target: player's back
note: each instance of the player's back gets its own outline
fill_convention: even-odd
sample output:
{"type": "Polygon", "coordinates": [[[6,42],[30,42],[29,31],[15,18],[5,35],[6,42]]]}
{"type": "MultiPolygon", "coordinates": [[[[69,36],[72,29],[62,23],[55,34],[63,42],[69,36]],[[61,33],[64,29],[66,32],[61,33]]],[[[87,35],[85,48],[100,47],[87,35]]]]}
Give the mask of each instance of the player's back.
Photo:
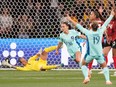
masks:
{"type": "Polygon", "coordinates": [[[90,32],[86,35],[87,37],[87,46],[88,54],[93,56],[97,56],[98,55],[99,56],[103,54],[101,54],[102,52],[102,42],[101,44],[102,40],[102,36],[103,34],[100,30],[99,28],[97,31],[94,31],[90,30],[90,32]]]}
{"type": "Polygon", "coordinates": [[[103,34],[106,29],[107,25],[109,24],[113,17],[113,15],[110,15],[108,19],[106,20],[102,26],[95,31],[88,29],[87,29],[83,27],[79,24],[76,25],[77,28],[84,33],[85,33],[86,37],[87,35],[88,47],[88,54],[94,56],[99,55],[97,56],[102,55],[102,46],[101,41],[102,43],[102,38],[103,34]]]}

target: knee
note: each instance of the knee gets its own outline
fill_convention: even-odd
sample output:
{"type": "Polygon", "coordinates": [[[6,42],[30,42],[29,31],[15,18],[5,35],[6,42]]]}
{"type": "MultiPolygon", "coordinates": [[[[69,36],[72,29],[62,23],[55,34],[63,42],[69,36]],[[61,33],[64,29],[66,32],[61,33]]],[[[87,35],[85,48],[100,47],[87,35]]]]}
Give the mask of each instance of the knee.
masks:
{"type": "Polygon", "coordinates": [[[80,62],[80,58],[76,58],[75,60],[77,63],[80,62]]]}

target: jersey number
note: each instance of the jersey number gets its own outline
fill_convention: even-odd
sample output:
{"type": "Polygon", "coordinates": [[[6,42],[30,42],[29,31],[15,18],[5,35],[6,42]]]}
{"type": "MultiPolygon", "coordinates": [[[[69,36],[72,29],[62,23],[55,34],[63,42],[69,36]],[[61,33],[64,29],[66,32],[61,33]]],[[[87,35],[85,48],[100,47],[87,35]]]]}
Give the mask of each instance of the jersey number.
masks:
{"type": "Polygon", "coordinates": [[[93,38],[93,42],[94,44],[98,44],[100,39],[100,37],[98,36],[94,36],[93,38]]]}

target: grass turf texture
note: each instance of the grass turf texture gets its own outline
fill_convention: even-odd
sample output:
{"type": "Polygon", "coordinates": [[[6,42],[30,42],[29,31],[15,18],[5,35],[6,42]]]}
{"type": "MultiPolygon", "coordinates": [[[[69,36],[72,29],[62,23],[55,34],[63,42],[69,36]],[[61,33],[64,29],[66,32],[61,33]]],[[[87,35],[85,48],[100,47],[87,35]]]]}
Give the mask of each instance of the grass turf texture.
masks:
{"type": "MultiPolygon", "coordinates": [[[[8,70],[0,70],[0,87],[116,87],[116,77],[112,77],[111,75],[111,79],[113,83],[112,85],[105,85],[105,83],[104,76],[102,75],[97,75],[98,71],[93,71],[91,81],[86,85],[82,83],[83,79],[83,76],[81,71],[79,70],[75,70],[71,71],[73,70],[59,71],[55,70],[47,71],[36,72],[32,71],[26,72],[22,71],[8,70]]],[[[113,74],[113,71],[111,71],[110,74],[113,74]]]]}

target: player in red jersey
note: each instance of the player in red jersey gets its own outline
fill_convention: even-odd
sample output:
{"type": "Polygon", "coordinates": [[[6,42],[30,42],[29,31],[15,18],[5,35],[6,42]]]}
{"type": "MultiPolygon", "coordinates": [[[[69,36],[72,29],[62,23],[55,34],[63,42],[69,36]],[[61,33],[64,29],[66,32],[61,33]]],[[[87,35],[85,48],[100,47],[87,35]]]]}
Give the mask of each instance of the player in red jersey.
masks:
{"type": "MultiPolygon", "coordinates": [[[[103,52],[107,63],[108,59],[107,56],[109,52],[111,49],[112,47],[112,55],[114,63],[114,68],[116,69],[116,13],[114,17],[113,19],[110,23],[107,28],[108,28],[106,32],[106,39],[104,39],[104,41],[103,48],[104,46],[103,52]]],[[[116,9],[114,4],[114,0],[111,1],[112,4],[114,9],[115,9],[115,14],[116,12],[116,9]]],[[[102,74],[104,72],[99,72],[99,74],[102,74]]],[[[116,71],[114,73],[115,77],[116,75],[116,71]]]]}
{"type": "MultiPolygon", "coordinates": [[[[107,53],[105,54],[107,57],[109,50],[110,52],[111,47],[112,49],[112,55],[114,63],[114,68],[116,69],[116,12],[115,10],[115,15],[113,19],[108,26],[107,33],[108,37],[107,38],[107,42],[110,43],[109,49],[107,49],[107,53]]],[[[116,71],[114,73],[115,77],[116,75],[116,71]]]]}

